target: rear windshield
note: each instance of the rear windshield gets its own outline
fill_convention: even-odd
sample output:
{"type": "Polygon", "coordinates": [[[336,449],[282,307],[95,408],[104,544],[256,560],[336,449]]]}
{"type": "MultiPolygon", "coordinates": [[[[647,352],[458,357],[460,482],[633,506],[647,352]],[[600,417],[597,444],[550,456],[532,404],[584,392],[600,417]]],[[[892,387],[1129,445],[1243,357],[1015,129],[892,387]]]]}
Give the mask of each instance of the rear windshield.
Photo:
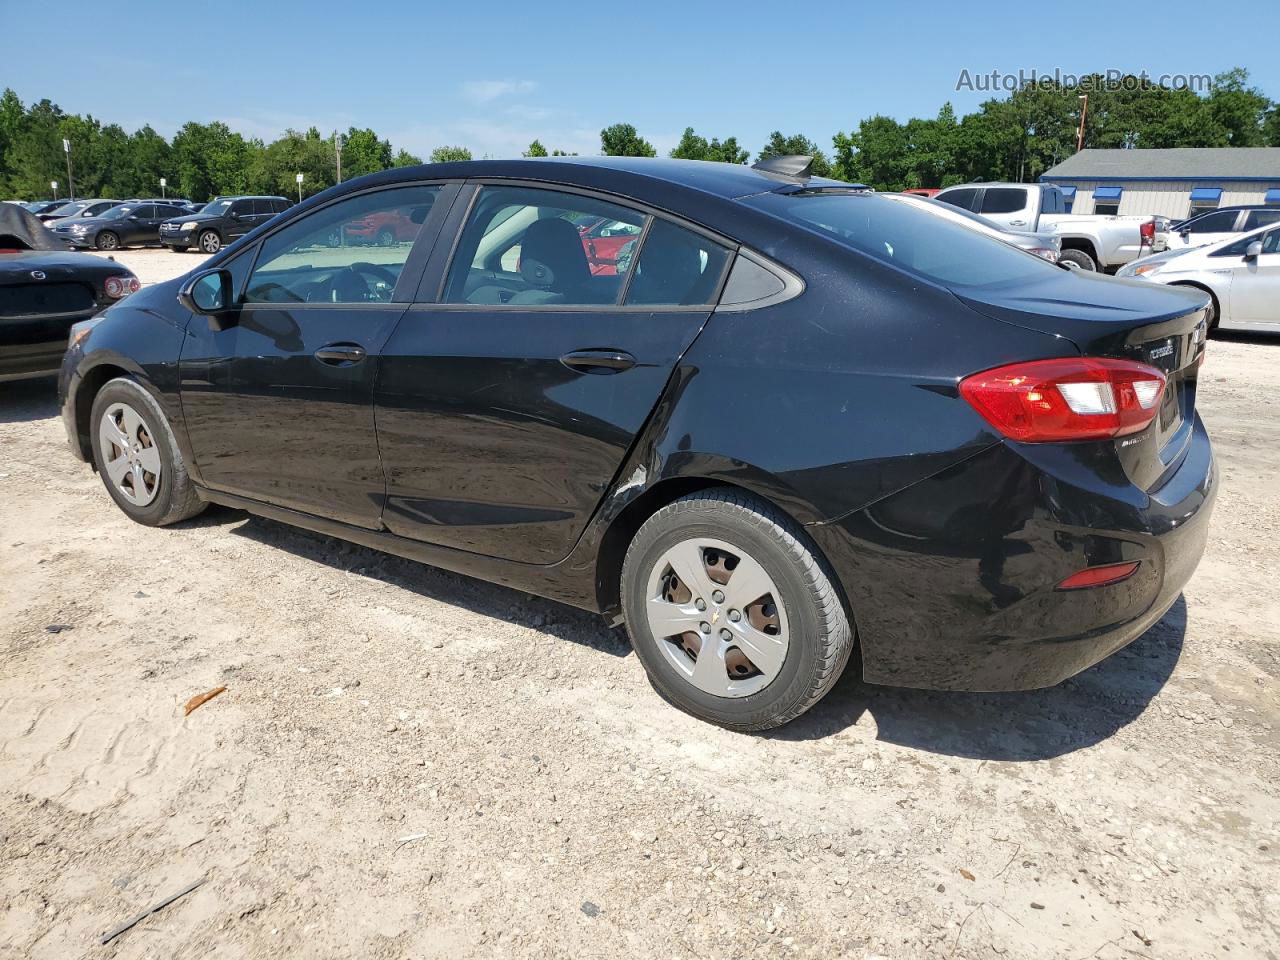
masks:
{"type": "Polygon", "coordinates": [[[1014,248],[995,238],[921,210],[912,209],[912,205],[872,194],[814,192],[790,194],[768,193],[747,198],[743,201],[775,216],[832,239],[863,254],[944,285],[974,287],[1033,279],[1057,268],[1044,259],[1014,248]]]}

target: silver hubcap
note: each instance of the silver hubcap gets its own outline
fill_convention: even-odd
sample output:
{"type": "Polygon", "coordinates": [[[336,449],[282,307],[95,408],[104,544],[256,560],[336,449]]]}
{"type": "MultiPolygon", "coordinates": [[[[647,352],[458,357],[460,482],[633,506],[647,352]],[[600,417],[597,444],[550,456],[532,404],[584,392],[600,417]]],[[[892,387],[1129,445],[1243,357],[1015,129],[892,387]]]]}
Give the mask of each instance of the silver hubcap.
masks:
{"type": "Polygon", "coordinates": [[[666,551],[651,570],[646,593],[646,612],[650,630],[663,655],[692,685],[709,694],[729,698],[748,696],[763,689],[777,677],[786,659],[789,640],[788,623],[778,589],[763,567],[740,548],[710,537],[683,541],[666,551]]]}
{"type": "Polygon", "coordinates": [[[160,454],[149,429],[137,412],[125,403],[114,403],[105,411],[99,426],[99,437],[106,475],[118,491],[131,503],[138,506],[145,506],[151,503],[158,493],[162,466],[160,454]]]}
{"type": "Polygon", "coordinates": [[[203,239],[202,244],[203,249],[207,252],[212,253],[218,250],[220,242],[216,235],[210,234],[206,234],[203,239]]]}

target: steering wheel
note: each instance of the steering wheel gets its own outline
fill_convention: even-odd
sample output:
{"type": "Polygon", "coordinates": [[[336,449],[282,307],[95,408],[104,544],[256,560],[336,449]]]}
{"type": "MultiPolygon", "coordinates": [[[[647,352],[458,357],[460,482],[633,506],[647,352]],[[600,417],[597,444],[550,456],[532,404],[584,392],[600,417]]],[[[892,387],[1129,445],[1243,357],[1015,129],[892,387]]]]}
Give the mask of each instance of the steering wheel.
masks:
{"type": "Polygon", "coordinates": [[[397,281],[397,276],[385,267],[362,261],[352,263],[332,276],[329,280],[322,294],[317,298],[323,302],[346,302],[351,298],[345,295],[358,285],[363,288],[363,300],[382,302],[389,300],[397,281]],[[370,284],[367,278],[372,278],[378,285],[370,284]]]}

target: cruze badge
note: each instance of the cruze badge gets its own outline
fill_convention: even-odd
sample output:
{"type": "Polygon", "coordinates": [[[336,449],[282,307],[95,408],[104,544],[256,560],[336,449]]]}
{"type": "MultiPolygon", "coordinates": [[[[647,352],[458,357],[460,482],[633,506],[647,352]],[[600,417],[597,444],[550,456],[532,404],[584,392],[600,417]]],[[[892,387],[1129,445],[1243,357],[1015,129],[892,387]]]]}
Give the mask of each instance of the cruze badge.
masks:
{"type": "Polygon", "coordinates": [[[1149,355],[1150,359],[1154,360],[1163,358],[1172,355],[1174,351],[1174,345],[1170,342],[1163,346],[1150,351],[1149,355]]]}
{"type": "Polygon", "coordinates": [[[46,272],[39,270],[33,270],[30,274],[31,278],[37,280],[41,280],[46,279],[46,272]]]}

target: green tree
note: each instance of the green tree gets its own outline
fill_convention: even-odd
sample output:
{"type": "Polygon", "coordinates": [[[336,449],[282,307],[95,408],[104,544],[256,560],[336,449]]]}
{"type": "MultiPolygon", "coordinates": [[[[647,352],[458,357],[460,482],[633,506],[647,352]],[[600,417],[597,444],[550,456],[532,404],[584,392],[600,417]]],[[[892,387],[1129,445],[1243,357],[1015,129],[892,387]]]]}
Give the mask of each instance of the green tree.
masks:
{"type": "Polygon", "coordinates": [[[13,89],[6,88],[0,98],[0,199],[22,195],[16,183],[16,159],[13,152],[27,122],[26,109],[13,89]]]}
{"type": "Polygon", "coordinates": [[[50,180],[59,181],[59,196],[66,196],[67,191],[64,156],[61,143],[60,124],[64,114],[60,107],[45,99],[31,105],[12,145],[7,154],[7,160],[11,165],[12,190],[19,196],[30,198],[45,198],[51,195],[50,180]]]}
{"type": "Polygon", "coordinates": [[[830,161],[814,142],[802,135],[797,134],[787,137],[775,130],[757,156],[757,161],[776,156],[805,155],[813,158],[811,170],[813,175],[823,177],[831,176],[833,172],[830,161]]]}
{"type": "Polygon", "coordinates": [[[393,166],[399,168],[409,166],[421,165],[423,162],[422,158],[401,148],[396,154],[393,161],[393,166]]]}
{"type": "Polygon", "coordinates": [[[744,164],[748,161],[750,153],[739,146],[736,137],[729,137],[723,143],[717,139],[709,140],[695,133],[692,127],[687,126],[677,146],[668,154],[673,158],[744,164]]]}
{"type": "Polygon", "coordinates": [[[602,153],[609,156],[656,157],[656,151],[650,143],[639,136],[635,127],[626,123],[618,123],[605,128],[601,132],[602,153]]]}
{"type": "Polygon", "coordinates": [[[473,159],[472,155],[469,149],[459,146],[442,146],[434,149],[430,156],[430,163],[441,163],[463,161],[469,161],[473,159]]]}
{"type": "Polygon", "coordinates": [[[1238,67],[1215,76],[1207,102],[1209,117],[1224,129],[1228,146],[1252,147],[1265,145],[1265,125],[1267,116],[1273,105],[1270,100],[1257,89],[1248,85],[1249,74],[1246,69],[1238,67]]]}
{"type": "Polygon", "coordinates": [[[394,154],[390,142],[384,139],[380,139],[372,129],[351,127],[343,138],[342,161],[342,171],[344,180],[388,169],[394,165],[394,154]]]}
{"type": "Polygon", "coordinates": [[[548,150],[543,146],[539,140],[535,139],[529,146],[527,150],[522,155],[525,157],[548,157],[548,150]]]}

